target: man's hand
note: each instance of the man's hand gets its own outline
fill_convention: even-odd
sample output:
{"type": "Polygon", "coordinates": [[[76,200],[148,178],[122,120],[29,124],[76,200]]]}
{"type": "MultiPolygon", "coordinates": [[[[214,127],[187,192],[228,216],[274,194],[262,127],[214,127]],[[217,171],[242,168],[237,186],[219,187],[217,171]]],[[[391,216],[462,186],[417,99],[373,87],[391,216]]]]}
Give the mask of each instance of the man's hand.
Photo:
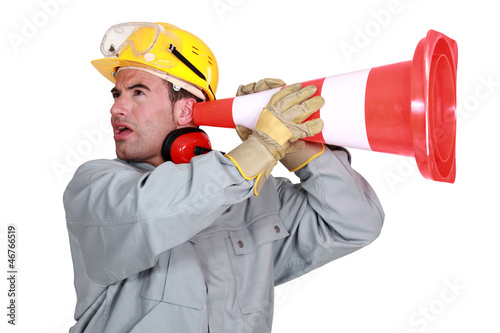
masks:
{"type": "MultiPolygon", "coordinates": [[[[319,133],[321,131],[323,124],[319,118],[309,122],[305,126],[302,122],[319,109],[324,103],[323,98],[319,96],[312,98],[303,105],[296,106],[302,101],[304,101],[313,95],[317,89],[314,85],[302,89],[301,84],[295,84],[275,93],[264,110],[269,111],[293,131],[293,136],[291,142],[295,142],[299,138],[309,137],[311,132],[319,133]],[[291,93],[301,90],[299,94],[290,95],[291,93]],[[279,114],[287,110],[287,116],[279,114]],[[296,107],[292,110],[288,111],[293,106],[296,107]],[[281,112],[276,111],[281,109],[281,112]],[[320,126],[321,129],[317,131],[320,126]]],[[[241,96],[285,86],[285,82],[280,79],[274,79],[266,78],[253,83],[238,86],[237,96],[241,96]]],[[[242,135],[247,131],[240,127],[237,131],[241,139],[246,140],[242,135]]],[[[267,120],[273,121],[273,117],[268,114],[262,119],[263,123],[267,120]]],[[[261,112],[261,118],[263,117],[261,112]]]]}
{"type": "Polygon", "coordinates": [[[322,131],[323,122],[319,119],[302,122],[319,109],[325,103],[321,96],[311,97],[316,91],[316,86],[309,86],[302,89],[301,84],[294,84],[283,89],[274,94],[268,104],[260,114],[256,127],[244,142],[226,155],[235,163],[243,177],[247,179],[253,179],[257,178],[254,193],[257,194],[277,161],[283,157],[290,143],[305,137],[314,135],[322,131]]]}
{"type": "Polygon", "coordinates": [[[320,96],[311,97],[316,93],[317,89],[314,85],[302,88],[302,84],[299,83],[286,87],[274,94],[268,104],[261,113],[257,122],[256,129],[265,133],[279,143],[283,144],[287,141],[294,142],[299,139],[315,135],[321,131],[323,127],[323,123],[321,119],[315,119],[305,122],[303,122],[324,105],[324,99],[320,96]],[[287,127],[289,133],[283,128],[287,127]]]}
{"type": "Polygon", "coordinates": [[[242,96],[259,92],[271,89],[282,87],[286,85],[286,83],[280,79],[267,78],[259,80],[256,84],[255,82],[245,85],[240,85],[237,91],[236,96],[242,96]]]}
{"type": "MultiPolygon", "coordinates": [[[[323,153],[325,150],[324,144],[312,142],[306,142],[302,140],[298,140],[289,144],[283,153],[284,157],[280,161],[289,171],[293,172],[298,170],[323,153]]],[[[286,84],[283,80],[279,79],[266,78],[249,84],[239,86],[237,92],[236,96],[241,96],[261,92],[267,90],[285,86],[286,84]]],[[[246,140],[253,131],[243,126],[236,125],[236,131],[242,141],[246,140]]],[[[274,166],[274,165],[263,173],[268,177],[274,166]]]]}

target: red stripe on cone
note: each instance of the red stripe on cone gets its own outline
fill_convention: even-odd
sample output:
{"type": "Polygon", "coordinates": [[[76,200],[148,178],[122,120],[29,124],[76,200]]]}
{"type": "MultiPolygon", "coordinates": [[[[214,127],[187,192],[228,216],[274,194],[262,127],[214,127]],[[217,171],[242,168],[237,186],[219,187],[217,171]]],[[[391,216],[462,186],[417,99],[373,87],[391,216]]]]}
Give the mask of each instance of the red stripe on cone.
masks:
{"type": "Polygon", "coordinates": [[[366,88],[365,99],[365,117],[367,136],[371,149],[375,151],[407,156],[414,156],[413,149],[411,118],[411,108],[410,91],[409,87],[411,71],[411,61],[407,62],[373,68],[369,72],[366,88]]]}
{"type": "Polygon", "coordinates": [[[228,128],[235,128],[235,124],[233,120],[232,109],[233,102],[234,98],[229,98],[225,99],[221,99],[213,101],[204,102],[200,103],[195,103],[193,109],[193,119],[195,124],[199,126],[208,126],[228,128]]]}

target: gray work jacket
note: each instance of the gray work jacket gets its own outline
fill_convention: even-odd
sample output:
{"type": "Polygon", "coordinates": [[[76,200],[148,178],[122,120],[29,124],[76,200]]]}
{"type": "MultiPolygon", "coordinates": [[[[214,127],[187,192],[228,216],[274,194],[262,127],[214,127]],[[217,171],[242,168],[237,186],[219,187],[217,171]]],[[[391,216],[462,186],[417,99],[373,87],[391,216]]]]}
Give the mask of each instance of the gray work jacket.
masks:
{"type": "Polygon", "coordinates": [[[220,153],[214,152],[193,159],[191,163],[178,165],[168,162],[154,168],[146,164],[135,164],[117,160],[100,160],[88,162],[80,167],[65,191],[64,198],[73,263],[77,303],[75,313],[76,324],[69,332],[113,333],[138,332],[212,333],[271,332],[274,286],[298,277],[328,262],[350,253],[372,242],[380,233],[384,216],[380,203],[370,185],[349,165],[347,152],[328,150],[297,172],[302,184],[292,184],[289,180],[270,177],[258,196],[253,196],[253,182],[242,178],[236,167],[220,153]]]}

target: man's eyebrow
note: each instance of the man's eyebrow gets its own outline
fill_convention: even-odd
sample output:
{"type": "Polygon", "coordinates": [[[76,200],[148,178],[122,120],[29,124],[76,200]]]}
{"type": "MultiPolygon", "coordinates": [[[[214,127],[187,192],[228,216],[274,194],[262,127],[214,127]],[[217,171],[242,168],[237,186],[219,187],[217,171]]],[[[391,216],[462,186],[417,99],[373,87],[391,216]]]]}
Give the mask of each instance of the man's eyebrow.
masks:
{"type": "MultiPolygon", "coordinates": [[[[147,85],[140,83],[127,87],[129,88],[126,89],[131,90],[138,88],[141,88],[146,90],[151,91],[151,90],[147,85]]],[[[120,93],[120,90],[115,87],[111,89],[111,92],[112,94],[116,93],[120,93]]]]}
{"type": "Polygon", "coordinates": [[[135,84],[127,88],[128,90],[132,90],[138,88],[140,88],[150,91],[152,90],[147,86],[141,83],[137,83],[139,84],[135,84]]]}

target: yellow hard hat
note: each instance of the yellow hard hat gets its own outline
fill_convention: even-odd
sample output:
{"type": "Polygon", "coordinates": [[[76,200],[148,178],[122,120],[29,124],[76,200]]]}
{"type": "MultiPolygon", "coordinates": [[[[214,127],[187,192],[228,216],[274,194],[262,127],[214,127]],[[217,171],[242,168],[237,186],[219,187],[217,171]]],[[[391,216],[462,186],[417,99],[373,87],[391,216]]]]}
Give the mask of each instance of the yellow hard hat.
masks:
{"type": "Polygon", "coordinates": [[[111,82],[116,83],[116,74],[119,69],[132,68],[145,70],[166,80],[178,87],[185,89],[204,100],[214,100],[218,81],[218,66],[214,55],[207,45],[198,37],[173,25],[165,23],[132,22],[114,25],[106,32],[101,43],[101,51],[105,57],[92,61],[93,66],[111,82]]]}

